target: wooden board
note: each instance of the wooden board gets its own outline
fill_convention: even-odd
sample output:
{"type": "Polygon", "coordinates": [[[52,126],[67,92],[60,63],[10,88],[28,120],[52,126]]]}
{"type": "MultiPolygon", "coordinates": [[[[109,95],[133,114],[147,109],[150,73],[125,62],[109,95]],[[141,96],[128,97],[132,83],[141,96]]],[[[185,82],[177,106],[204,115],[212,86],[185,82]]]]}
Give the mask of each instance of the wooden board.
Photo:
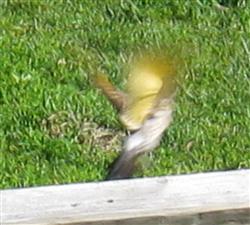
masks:
{"type": "Polygon", "coordinates": [[[206,224],[217,225],[250,224],[250,170],[238,170],[234,171],[221,172],[161,177],[90,183],[50,186],[20,189],[4,190],[0,192],[1,202],[1,224],[75,224],[90,225],[101,224],[106,225],[123,224],[150,225],[165,224],[178,225],[183,224],[187,225],[206,224]]]}

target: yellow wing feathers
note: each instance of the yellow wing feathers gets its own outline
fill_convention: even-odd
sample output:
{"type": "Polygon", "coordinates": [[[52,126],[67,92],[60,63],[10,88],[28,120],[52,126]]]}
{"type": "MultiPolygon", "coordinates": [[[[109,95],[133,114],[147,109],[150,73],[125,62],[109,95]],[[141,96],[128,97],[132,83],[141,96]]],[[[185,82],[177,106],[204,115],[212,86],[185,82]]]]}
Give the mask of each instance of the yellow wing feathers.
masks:
{"type": "Polygon", "coordinates": [[[161,99],[170,97],[175,91],[175,83],[176,71],[175,64],[170,59],[161,57],[157,58],[143,57],[131,66],[131,70],[127,80],[126,94],[118,90],[113,86],[105,75],[101,74],[97,75],[95,79],[95,83],[97,87],[101,88],[103,92],[109,99],[120,111],[120,120],[128,130],[135,130],[139,129],[150,114],[155,108],[161,99]]]}

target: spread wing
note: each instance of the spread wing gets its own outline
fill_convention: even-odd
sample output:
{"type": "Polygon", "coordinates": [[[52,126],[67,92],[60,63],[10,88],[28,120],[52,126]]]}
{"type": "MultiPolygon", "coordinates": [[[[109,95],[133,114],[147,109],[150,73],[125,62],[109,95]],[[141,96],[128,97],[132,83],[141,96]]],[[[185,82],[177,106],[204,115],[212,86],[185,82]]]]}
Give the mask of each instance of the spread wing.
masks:
{"type": "Polygon", "coordinates": [[[146,120],[151,116],[154,111],[156,111],[162,99],[168,98],[172,98],[175,92],[176,86],[175,80],[176,78],[176,73],[175,64],[171,60],[165,59],[141,59],[143,60],[139,64],[135,65],[130,74],[127,84],[127,91],[128,101],[126,106],[119,116],[123,124],[130,130],[135,130],[139,129],[146,120]]]}
{"type": "Polygon", "coordinates": [[[98,74],[93,80],[96,87],[100,88],[105,95],[117,110],[120,111],[125,107],[126,103],[126,94],[123,92],[119,90],[108,80],[107,76],[106,76],[102,74],[98,74]]]}

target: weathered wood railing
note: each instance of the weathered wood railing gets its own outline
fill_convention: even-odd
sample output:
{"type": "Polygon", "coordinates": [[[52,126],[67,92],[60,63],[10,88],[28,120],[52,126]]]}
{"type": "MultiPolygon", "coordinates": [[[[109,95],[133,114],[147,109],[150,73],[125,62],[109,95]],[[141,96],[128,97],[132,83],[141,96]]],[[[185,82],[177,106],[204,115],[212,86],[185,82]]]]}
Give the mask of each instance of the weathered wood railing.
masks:
{"type": "Polygon", "coordinates": [[[59,224],[90,225],[102,224],[103,225],[125,224],[144,225],[196,225],[200,224],[209,225],[227,225],[250,224],[250,170],[238,170],[234,171],[172,176],[126,180],[92,183],[72,184],[8,190],[1,190],[1,224],[59,224]]]}

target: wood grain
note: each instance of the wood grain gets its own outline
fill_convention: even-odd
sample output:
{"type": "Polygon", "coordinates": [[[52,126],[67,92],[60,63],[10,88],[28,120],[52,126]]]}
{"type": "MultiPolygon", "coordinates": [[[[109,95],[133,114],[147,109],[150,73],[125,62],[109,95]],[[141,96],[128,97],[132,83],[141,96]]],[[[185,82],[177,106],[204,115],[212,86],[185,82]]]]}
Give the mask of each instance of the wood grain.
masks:
{"type": "Polygon", "coordinates": [[[198,224],[225,225],[250,224],[250,170],[235,170],[237,171],[218,172],[173,176],[125,180],[111,181],[95,183],[88,183],[39,187],[7,190],[0,191],[1,203],[1,224],[75,224],[90,225],[99,224],[110,225],[119,224],[154,225],[161,224],[172,225],[186,224],[184,225],[198,224]]]}

